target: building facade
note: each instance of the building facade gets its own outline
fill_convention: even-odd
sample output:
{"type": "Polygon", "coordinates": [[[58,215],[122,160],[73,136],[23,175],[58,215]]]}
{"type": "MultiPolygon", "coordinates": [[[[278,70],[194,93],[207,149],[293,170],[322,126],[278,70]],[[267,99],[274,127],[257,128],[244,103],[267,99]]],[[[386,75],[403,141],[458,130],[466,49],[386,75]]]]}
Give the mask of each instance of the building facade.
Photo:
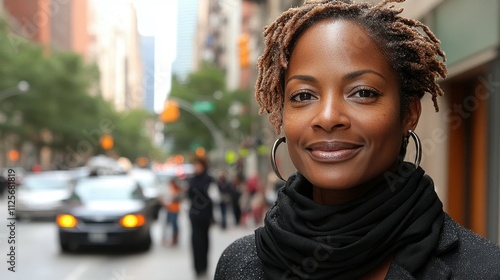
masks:
{"type": "Polygon", "coordinates": [[[196,37],[196,30],[198,22],[198,18],[199,4],[206,1],[194,0],[184,0],[178,1],[177,22],[177,42],[176,53],[174,61],[172,65],[172,73],[178,76],[182,80],[186,79],[189,73],[195,69],[196,63],[195,55],[196,37]]]}
{"type": "Polygon", "coordinates": [[[50,25],[52,12],[51,9],[51,0],[4,0],[3,5],[8,15],[8,23],[13,31],[20,36],[31,41],[39,43],[47,47],[50,47],[51,37],[51,32],[50,25]]]}
{"type": "Polygon", "coordinates": [[[53,48],[57,50],[72,51],[79,53],[83,58],[88,58],[88,50],[90,37],[88,30],[88,0],[82,0],[62,1],[52,0],[51,5],[51,19],[50,23],[51,37],[51,44],[53,48]]]}
{"type": "Polygon", "coordinates": [[[447,57],[448,76],[442,83],[445,93],[446,107],[437,116],[444,132],[448,152],[447,165],[443,165],[441,173],[447,175],[447,208],[449,213],[460,223],[478,233],[500,244],[499,224],[500,179],[500,117],[498,113],[500,85],[500,0],[485,0],[478,5],[466,0],[435,1],[437,2],[419,18],[430,26],[440,40],[447,57]]]}
{"type": "Polygon", "coordinates": [[[89,0],[89,31],[91,39],[89,50],[89,60],[97,64],[100,71],[100,88],[102,96],[107,100],[112,102],[117,110],[123,110],[137,108],[141,108],[143,103],[144,83],[143,85],[144,73],[140,49],[140,37],[137,30],[137,18],[135,8],[130,1],[112,0],[105,1],[89,0]]]}
{"type": "Polygon", "coordinates": [[[143,105],[149,112],[154,113],[155,97],[155,36],[141,36],[141,51],[144,68],[144,81],[143,79],[144,94],[143,105]]]}

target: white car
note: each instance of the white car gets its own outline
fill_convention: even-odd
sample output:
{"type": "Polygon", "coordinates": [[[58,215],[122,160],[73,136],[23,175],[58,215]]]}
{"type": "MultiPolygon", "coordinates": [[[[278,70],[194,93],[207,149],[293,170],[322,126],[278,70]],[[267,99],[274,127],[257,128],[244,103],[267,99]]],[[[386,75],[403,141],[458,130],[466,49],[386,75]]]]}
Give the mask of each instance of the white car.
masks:
{"type": "Polygon", "coordinates": [[[69,198],[70,195],[74,177],[69,171],[47,171],[46,172],[36,173],[26,175],[19,186],[17,187],[16,196],[16,207],[15,211],[17,219],[32,218],[54,218],[60,211],[64,201],[69,198]]]}
{"type": "Polygon", "coordinates": [[[148,169],[134,168],[128,172],[128,175],[138,182],[141,187],[142,187],[143,193],[152,212],[151,215],[154,219],[158,219],[159,211],[162,206],[160,199],[160,195],[162,187],[162,183],[157,176],[152,170],[148,169]]]}

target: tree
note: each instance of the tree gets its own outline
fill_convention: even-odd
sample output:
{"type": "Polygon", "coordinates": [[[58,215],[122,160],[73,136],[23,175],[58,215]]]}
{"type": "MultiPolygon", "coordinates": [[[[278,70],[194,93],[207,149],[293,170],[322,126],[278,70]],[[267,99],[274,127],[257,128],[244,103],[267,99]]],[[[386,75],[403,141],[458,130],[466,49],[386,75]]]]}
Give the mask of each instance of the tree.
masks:
{"type": "Polygon", "coordinates": [[[41,46],[9,33],[4,24],[0,21],[0,76],[0,91],[11,88],[22,80],[28,81],[30,85],[29,93],[5,99],[0,104],[0,138],[4,152],[7,144],[19,149],[27,143],[34,147],[33,157],[36,161],[42,148],[49,148],[54,156],[51,168],[81,165],[94,154],[102,151],[99,138],[106,133],[116,134],[116,153],[132,158],[136,156],[154,152],[150,139],[141,132],[145,126],[147,119],[153,117],[142,111],[118,113],[109,102],[105,101],[98,92],[99,73],[96,65],[86,63],[81,56],[73,52],[62,52],[54,51],[49,55],[45,55],[41,46]]]}
{"type": "Polygon", "coordinates": [[[122,156],[130,159],[133,161],[140,157],[151,157],[158,154],[157,148],[152,145],[151,137],[147,133],[146,125],[154,125],[154,116],[150,113],[143,109],[130,110],[132,111],[122,113],[121,117],[113,134],[116,146],[115,151],[122,156]]]}
{"type": "MultiPolygon", "coordinates": [[[[250,126],[255,117],[252,117],[249,111],[250,92],[241,90],[230,92],[225,88],[225,77],[223,72],[215,66],[205,62],[200,70],[189,75],[185,82],[181,82],[178,78],[174,76],[170,96],[184,100],[194,105],[198,102],[210,102],[213,106],[213,110],[197,114],[205,114],[215,125],[222,134],[227,140],[231,146],[237,146],[244,136],[250,134],[250,126]],[[233,128],[235,121],[239,122],[239,127],[233,128]],[[232,110],[233,112],[229,109],[239,107],[240,110],[232,110]]],[[[213,136],[208,128],[191,112],[181,109],[181,115],[177,122],[166,124],[165,136],[173,140],[173,145],[172,150],[176,153],[190,154],[195,148],[201,146],[210,151],[216,147],[213,136]]]]}

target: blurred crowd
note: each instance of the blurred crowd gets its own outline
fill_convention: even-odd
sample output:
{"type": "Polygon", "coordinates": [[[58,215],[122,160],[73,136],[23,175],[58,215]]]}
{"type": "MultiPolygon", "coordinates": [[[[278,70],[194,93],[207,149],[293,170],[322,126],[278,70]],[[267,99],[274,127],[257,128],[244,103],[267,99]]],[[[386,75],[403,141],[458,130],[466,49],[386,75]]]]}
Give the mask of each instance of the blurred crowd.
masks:
{"type": "Polygon", "coordinates": [[[206,279],[210,227],[215,225],[225,230],[231,227],[251,227],[256,228],[262,224],[265,212],[276,201],[276,192],[283,184],[272,171],[264,178],[267,183],[263,184],[260,176],[255,173],[247,177],[243,176],[243,172],[233,172],[229,170],[220,169],[210,172],[207,161],[203,159],[194,159],[194,174],[185,180],[180,180],[173,178],[167,182],[168,186],[161,197],[163,210],[166,214],[163,223],[162,243],[166,246],[176,246],[179,241],[179,232],[184,229],[179,228],[178,218],[182,209],[182,204],[185,200],[189,206],[188,214],[190,222],[191,242],[194,270],[199,279],[206,279]]]}
{"type": "MultiPolygon", "coordinates": [[[[269,173],[265,182],[261,183],[261,178],[256,174],[246,177],[240,174],[220,169],[210,173],[213,181],[208,194],[213,204],[213,210],[212,223],[224,230],[233,226],[256,227],[261,225],[266,211],[275,202],[277,190],[283,186],[283,182],[272,172],[269,173]]],[[[165,219],[163,222],[163,239],[162,241],[164,245],[176,245],[178,241],[179,226],[177,222],[177,218],[181,212],[184,201],[189,204],[187,194],[189,190],[189,180],[182,180],[178,178],[172,178],[167,182],[161,197],[165,219]]]]}

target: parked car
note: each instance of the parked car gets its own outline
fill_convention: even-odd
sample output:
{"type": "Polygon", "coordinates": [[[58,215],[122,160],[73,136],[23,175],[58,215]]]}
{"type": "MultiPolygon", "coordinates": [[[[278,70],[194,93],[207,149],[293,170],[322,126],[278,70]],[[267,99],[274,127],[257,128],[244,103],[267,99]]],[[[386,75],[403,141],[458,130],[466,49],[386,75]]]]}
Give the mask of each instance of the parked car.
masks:
{"type": "Polygon", "coordinates": [[[16,219],[33,218],[49,218],[54,219],[63,205],[64,200],[68,199],[70,195],[74,177],[72,174],[66,171],[47,171],[39,173],[32,173],[25,175],[21,184],[17,187],[16,208],[16,219]]]}
{"type": "Polygon", "coordinates": [[[154,219],[158,219],[159,211],[162,207],[160,194],[162,186],[167,186],[161,182],[157,176],[153,171],[148,169],[134,168],[128,172],[128,175],[135,179],[140,185],[143,189],[143,192],[147,200],[149,206],[151,210],[151,214],[154,219]]]}
{"type": "Polygon", "coordinates": [[[66,206],[63,213],[59,214],[56,219],[59,231],[59,238],[60,246],[63,252],[77,249],[81,246],[90,245],[102,246],[107,245],[114,245],[143,250],[149,250],[151,243],[150,225],[151,221],[150,212],[142,189],[132,177],[123,175],[107,175],[105,176],[92,176],[80,179],[75,186],[70,199],[66,202],[66,206]]]}
{"type": "Polygon", "coordinates": [[[0,171],[0,175],[4,177],[4,178],[8,178],[10,176],[8,175],[14,176],[16,185],[20,185],[24,177],[26,176],[27,172],[23,167],[11,167],[7,168],[2,168],[0,171]]]}

